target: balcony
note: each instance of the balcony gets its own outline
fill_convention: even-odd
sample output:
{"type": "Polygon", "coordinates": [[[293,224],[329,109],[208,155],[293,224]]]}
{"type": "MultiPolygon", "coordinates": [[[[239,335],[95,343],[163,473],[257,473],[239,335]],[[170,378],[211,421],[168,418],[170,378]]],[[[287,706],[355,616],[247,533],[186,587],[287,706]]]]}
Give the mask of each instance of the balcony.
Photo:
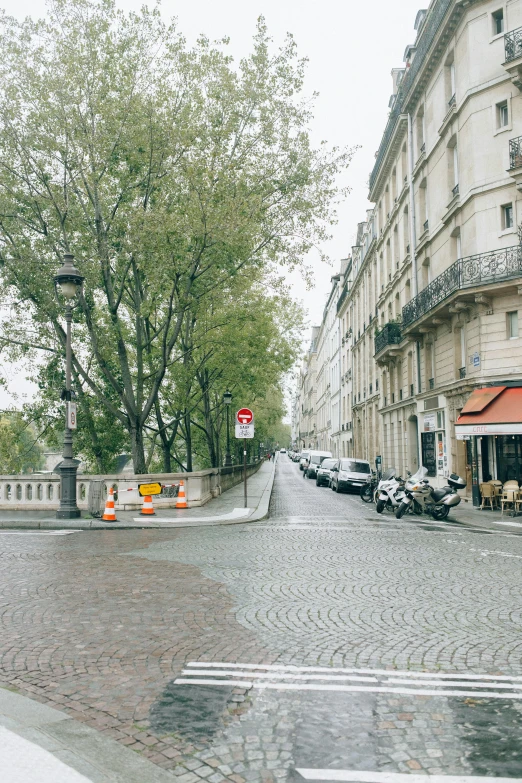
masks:
{"type": "Polygon", "coordinates": [[[522,136],[509,140],[509,167],[508,172],[514,180],[518,190],[522,191],[522,136]]]}
{"type": "Polygon", "coordinates": [[[401,324],[399,323],[390,322],[384,326],[382,330],[376,334],[374,342],[374,357],[384,358],[398,354],[397,346],[402,342],[401,324]]]}
{"type": "Polygon", "coordinates": [[[505,289],[513,288],[518,291],[511,281],[522,276],[522,246],[517,245],[467,257],[458,260],[436,278],[402,309],[402,334],[414,332],[413,324],[420,326],[419,322],[429,317],[434,325],[444,322],[442,315],[447,320],[452,314],[450,308],[465,309],[474,304],[487,302],[482,292],[475,290],[486,286],[490,288],[494,285],[496,291],[500,285],[505,289]]]}
{"type": "Polygon", "coordinates": [[[503,64],[513,83],[519,90],[522,90],[522,26],[505,34],[504,38],[505,60],[503,64]]]}

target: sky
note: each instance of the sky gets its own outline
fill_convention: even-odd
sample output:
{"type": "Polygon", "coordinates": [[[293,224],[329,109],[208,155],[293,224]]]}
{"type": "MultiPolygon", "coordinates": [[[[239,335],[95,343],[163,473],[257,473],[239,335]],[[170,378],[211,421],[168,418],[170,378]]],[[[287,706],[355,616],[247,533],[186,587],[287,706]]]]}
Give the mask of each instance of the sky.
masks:
{"type": "MultiPolygon", "coordinates": [[[[314,254],[309,258],[314,270],[314,288],[307,290],[298,272],[288,276],[294,297],[304,303],[310,325],[319,324],[330,287],[330,277],[340,269],[340,259],[349,255],[355,236],[357,223],[365,219],[365,210],[372,206],[367,200],[367,182],[387,119],[389,98],[392,90],[391,68],[403,66],[403,50],[416,38],[413,26],[417,11],[429,5],[428,0],[320,0],[194,0],[187,2],[164,0],[161,6],[165,19],[177,17],[179,28],[191,43],[203,32],[212,40],[230,37],[229,52],[238,59],[249,51],[258,15],[263,15],[275,43],[282,42],[287,32],[292,32],[300,55],[309,59],[305,87],[305,94],[318,93],[311,130],[312,139],[317,144],[323,140],[340,147],[359,147],[347,172],[338,184],[351,187],[351,192],[338,209],[338,223],[332,229],[332,238],[325,248],[332,262],[331,266],[320,263],[314,254]]],[[[0,0],[0,5],[8,14],[20,18],[26,16],[41,17],[45,15],[45,2],[38,0],[0,0]]],[[[14,372],[11,390],[30,396],[31,389],[22,372],[14,372]]],[[[122,9],[136,10],[143,5],[143,0],[117,0],[122,9]]],[[[0,407],[14,402],[8,392],[0,390],[0,407]]]]}

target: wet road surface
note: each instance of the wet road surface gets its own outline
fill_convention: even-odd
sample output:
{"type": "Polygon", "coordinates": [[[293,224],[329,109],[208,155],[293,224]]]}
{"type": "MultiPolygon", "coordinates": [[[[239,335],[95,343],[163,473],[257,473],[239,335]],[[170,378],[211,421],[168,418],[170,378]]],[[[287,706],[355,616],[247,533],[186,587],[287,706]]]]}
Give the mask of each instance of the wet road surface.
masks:
{"type": "Polygon", "coordinates": [[[269,519],[256,524],[168,531],[94,531],[59,537],[0,536],[0,681],[61,709],[146,756],[183,783],[234,781],[341,780],[382,783],[400,782],[408,774],[522,779],[522,537],[506,533],[468,530],[453,524],[380,516],[355,495],[338,495],[307,480],[287,457],[280,456],[269,519]]]}

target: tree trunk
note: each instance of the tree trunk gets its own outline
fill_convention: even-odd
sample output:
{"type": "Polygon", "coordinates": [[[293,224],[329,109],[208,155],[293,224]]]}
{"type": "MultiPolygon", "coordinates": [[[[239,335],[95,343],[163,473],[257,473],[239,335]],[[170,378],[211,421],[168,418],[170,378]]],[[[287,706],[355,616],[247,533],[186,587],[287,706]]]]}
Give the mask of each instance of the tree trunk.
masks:
{"type": "Polygon", "coordinates": [[[130,428],[131,444],[131,449],[134,473],[137,474],[142,474],[146,472],[146,464],[144,443],[143,434],[143,428],[141,424],[136,423],[135,426],[130,428]]]}
{"type": "Polygon", "coordinates": [[[191,422],[190,411],[185,411],[184,420],[185,418],[185,431],[186,455],[186,468],[187,472],[193,472],[192,455],[191,428],[191,422]]]}

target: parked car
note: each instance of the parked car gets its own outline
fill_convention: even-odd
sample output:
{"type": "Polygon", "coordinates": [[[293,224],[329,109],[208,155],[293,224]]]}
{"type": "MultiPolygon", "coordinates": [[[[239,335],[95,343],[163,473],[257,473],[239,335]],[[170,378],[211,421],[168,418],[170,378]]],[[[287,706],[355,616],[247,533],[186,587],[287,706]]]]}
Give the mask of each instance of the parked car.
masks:
{"type": "Polygon", "coordinates": [[[286,454],[287,452],[286,448],[281,448],[280,451],[281,454],[286,454]]]}
{"type": "Polygon", "coordinates": [[[350,458],[341,458],[333,468],[330,483],[331,489],[337,492],[352,489],[360,492],[361,487],[365,485],[368,477],[371,473],[370,463],[365,460],[350,458]]]}
{"type": "Polygon", "coordinates": [[[300,452],[299,459],[299,468],[301,471],[305,469],[305,465],[307,467],[308,463],[308,459],[310,452],[310,450],[304,450],[300,452]]]}
{"type": "Polygon", "coordinates": [[[324,486],[322,485],[330,486],[331,470],[337,464],[337,459],[333,458],[324,459],[317,471],[316,480],[316,485],[319,486],[324,486]]]}
{"type": "Polygon", "coordinates": [[[328,451],[311,450],[309,454],[308,465],[306,469],[306,475],[311,479],[317,477],[317,471],[321,465],[324,460],[328,458],[332,458],[332,453],[328,451]]]}

